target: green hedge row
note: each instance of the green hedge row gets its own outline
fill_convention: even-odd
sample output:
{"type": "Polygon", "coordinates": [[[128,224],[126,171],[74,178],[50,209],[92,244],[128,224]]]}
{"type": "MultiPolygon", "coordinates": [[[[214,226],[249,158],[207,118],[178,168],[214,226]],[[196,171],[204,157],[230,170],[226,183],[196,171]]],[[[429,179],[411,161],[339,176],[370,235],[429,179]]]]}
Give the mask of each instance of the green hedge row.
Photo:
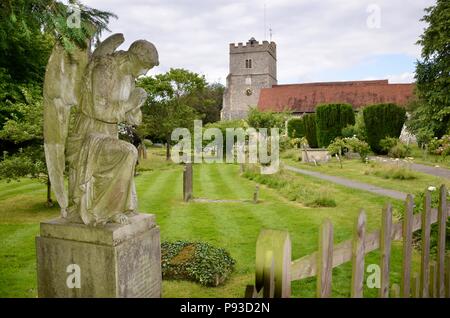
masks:
{"type": "Polygon", "coordinates": [[[321,147],[326,147],[337,137],[342,136],[342,129],[347,126],[355,124],[355,115],[352,106],[349,104],[321,104],[316,109],[316,126],[318,146],[321,147]]]}
{"type": "Polygon", "coordinates": [[[304,135],[304,130],[303,119],[300,117],[294,117],[289,120],[287,124],[288,136],[291,138],[302,138],[305,134],[304,135]]]}
{"type": "Polygon", "coordinates": [[[316,127],[316,115],[313,113],[309,114],[307,114],[303,116],[303,121],[304,133],[310,147],[313,148],[318,148],[317,136],[316,127]]]}
{"type": "Polygon", "coordinates": [[[386,104],[377,104],[368,106],[363,109],[363,114],[366,132],[367,134],[367,140],[372,150],[376,153],[381,154],[385,154],[386,152],[380,145],[380,141],[388,137],[399,138],[404,124],[406,120],[406,110],[403,108],[391,103],[386,104]]]}

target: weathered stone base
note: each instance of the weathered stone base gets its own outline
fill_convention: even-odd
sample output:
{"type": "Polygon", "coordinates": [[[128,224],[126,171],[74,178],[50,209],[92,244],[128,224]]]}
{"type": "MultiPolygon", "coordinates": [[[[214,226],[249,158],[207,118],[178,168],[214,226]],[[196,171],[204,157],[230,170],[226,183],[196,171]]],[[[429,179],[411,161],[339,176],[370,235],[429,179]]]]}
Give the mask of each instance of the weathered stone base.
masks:
{"type": "Polygon", "coordinates": [[[95,227],[71,223],[61,218],[41,223],[40,234],[36,239],[38,288],[38,296],[43,298],[90,297],[133,297],[138,298],[161,297],[161,259],[159,227],[156,226],[154,215],[139,214],[130,218],[130,225],[109,224],[104,227],[95,227]]]}

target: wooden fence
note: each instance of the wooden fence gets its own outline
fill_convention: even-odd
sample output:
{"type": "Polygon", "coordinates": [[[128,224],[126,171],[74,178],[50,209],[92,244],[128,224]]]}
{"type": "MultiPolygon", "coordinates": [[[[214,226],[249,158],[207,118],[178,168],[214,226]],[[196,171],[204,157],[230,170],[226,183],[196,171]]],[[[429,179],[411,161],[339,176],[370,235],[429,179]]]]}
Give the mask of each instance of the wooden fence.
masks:
{"type": "Polygon", "coordinates": [[[379,297],[427,298],[425,297],[450,298],[450,255],[446,255],[445,247],[446,241],[446,225],[450,212],[447,200],[447,189],[443,184],[439,191],[439,204],[437,209],[431,209],[431,195],[429,191],[425,193],[422,213],[414,214],[414,204],[413,197],[409,194],[405,202],[405,214],[401,223],[392,224],[392,206],[388,203],[382,211],[381,229],[370,233],[366,233],[366,215],[363,209],[355,221],[353,239],[334,245],[333,240],[333,225],[328,219],[324,220],[319,233],[319,249],[313,254],[291,261],[291,243],[288,231],[262,230],[258,238],[256,249],[256,270],[255,285],[246,286],[245,297],[250,298],[262,297],[266,298],[279,297],[286,298],[291,296],[291,282],[314,276],[317,277],[316,297],[331,297],[332,275],[332,269],[346,262],[352,261],[351,297],[359,298],[363,297],[364,274],[365,266],[365,254],[380,248],[380,280],[379,297]],[[403,244],[401,283],[390,286],[391,241],[402,240],[403,244]],[[412,273],[411,263],[413,248],[413,233],[421,228],[421,266],[420,273],[412,273]],[[438,224],[437,252],[435,261],[430,259],[430,242],[431,226],[434,222],[438,224]]]}

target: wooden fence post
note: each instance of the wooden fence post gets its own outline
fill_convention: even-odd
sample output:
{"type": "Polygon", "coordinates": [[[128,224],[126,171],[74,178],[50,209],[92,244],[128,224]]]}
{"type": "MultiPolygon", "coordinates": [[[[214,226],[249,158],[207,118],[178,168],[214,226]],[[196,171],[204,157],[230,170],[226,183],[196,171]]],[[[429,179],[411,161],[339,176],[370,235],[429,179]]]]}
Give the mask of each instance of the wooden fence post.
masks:
{"type": "Polygon", "coordinates": [[[319,235],[319,247],[317,255],[317,288],[316,293],[318,298],[327,298],[331,297],[332,278],[333,248],[333,225],[329,219],[325,219],[322,224],[319,235]]]}
{"type": "Polygon", "coordinates": [[[400,296],[400,286],[397,284],[392,284],[391,289],[391,298],[399,298],[400,296]]]}
{"type": "Polygon", "coordinates": [[[440,195],[438,211],[438,234],[437,257],[437,295],[434,297],[441,298],[445,298],[445,266],[446,244],[446,232],[448,215],[447,204],[447,190],[444,184],[440,188],[440,195]]]}
{"type": "Polygon", "coordinates": [[[421,283],[420,287],[421,291],[421,298],[428,298],[429,284],[429,271],[430,249],[430,233],[431,211],[431,196],[428,190],[425,193],[424,203],[422,215],[422,229],[421,246],[422,250],[421,261],[421,283]]]}
{"type": "Polygon", "coordinates": [[[446,258],[446,297],[449,298],[450,298],[450,253],[446,258]]]}
{"type": "Polygon", "coordinates": [[[287,231],[282,231],[265,229],[260,232],[257,240],[256,249],[256,258],[255,283],[256,291],[259,293],[261,289],[265,287],[267,276],[264,275],[264,269],[266,265],[266,254],[269,250],[273,253],[274,267],[274,297],[279,298],[289,298],[291,294],[291,240],[287,231]]]}
{"type": "Polygon", "coordinates": [[[413,196],[409,194],[406,199],[405,204],[405,214],[403,220],[403,227],[402,231],[403,241],[403,250],[402,273],[402,280],[401,284],[402,296],[404,298],[410,298],[411,266],[412,249],[413,219],[413,213],[414,201],[413,196]]]}
{"type": "Polygon", "coordinates": [[[362,209],[355,223],[354,230],[353,238],[352,255],[352,272],[351,295],[352,298],[363,298],[364,271],[364,267],[365,247],[364,240],[365,242],[366,222],[366,213],[362,209]]]}
{"type": "Polygon", "coordinates": [[[183,173],[183,199],[186,203],[187,202],[191,199],[192,199],[193,185],[193,172],[192,163],[186,163],[183,173]]]}
{"type": "Polygon", "coordinates": [[[432,298],[438,298],[437,287],[437,265],[435,261],[431,261],[430,264],[430,276],[429,293],[429,297],[432,298]]]}
{"type": "Polygon", "coordinates": [[[274,255],[273,251],[266,251],[264,262],[263,277],[264,277],[263,290],[263,297],[266,298],[274,298],[275,281],[274,274],[274,255]]]}
{"type": "Polygon", "coordinates": [[[414,272],[412,280],[412,289],[411,294],[412,298],[420,298],[420,277],[418,273],[414,272]]]}
{"type": "Polygon", "coordinates": [[[246,288],[244,298],[256,298],[258,296],[256,290],[255,286],[253,285],[247,285],[246,288]]]}
{"type": "Polygon", "coordinates": [[[389,282],[390,260],[391,249],[392,231],[392,208],[391,204],[387,204],[382,213],[382,225],[380,233],[380,241],[381,263],[381,284],[379,294],[380,298],[389,298],[389,282]]]}

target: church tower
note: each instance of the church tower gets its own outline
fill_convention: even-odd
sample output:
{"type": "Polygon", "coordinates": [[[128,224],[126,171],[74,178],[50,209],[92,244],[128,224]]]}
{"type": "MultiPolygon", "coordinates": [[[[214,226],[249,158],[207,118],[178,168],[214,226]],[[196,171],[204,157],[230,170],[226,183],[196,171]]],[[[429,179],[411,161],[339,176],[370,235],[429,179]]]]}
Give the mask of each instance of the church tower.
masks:
{"type": "Polygon", "coordinates": [[[260,43],[252,37],[246,44],[240,43],[236,44],[230,43],[230,52],[229,73],[223,98],[222,120],[239,119],[247,117],[247,113],[250,107],[256,107],[258,103],[260,92],[262,88],[269,88],[277,84],[276,46],[275,42],[264,41],[260,43]]]}

